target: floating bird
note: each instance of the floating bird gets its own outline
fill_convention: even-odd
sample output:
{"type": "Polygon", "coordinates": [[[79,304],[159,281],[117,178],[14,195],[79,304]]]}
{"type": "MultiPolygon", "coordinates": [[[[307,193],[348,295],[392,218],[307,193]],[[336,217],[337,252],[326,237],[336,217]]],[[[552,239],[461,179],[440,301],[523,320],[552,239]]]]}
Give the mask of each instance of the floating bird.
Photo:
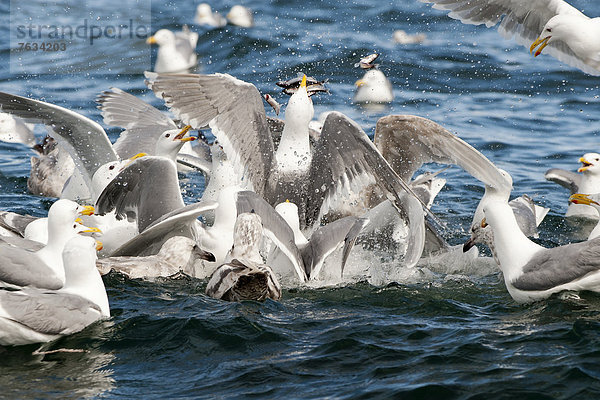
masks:
{"type": "Polygon", "coordinates": [[[70,178],[74,171],[75,167],[74,163],[68,152],[61,148],[52,136],[46,135],[41,144],[36,144],[32,149],[39,154],[36,156],[32,156],[30,160],[31,165],[30,172],[27,182],[27,186],[30,193],[41,196],[50,197],[60,197],[66,182],[70,178]]]}
{"type": "Polygon", "coordinates": [[[483,226],[489,225],[492,229],[494,237],[494,244],[507,289],[515,301],[522,303],[545,299],[555,293],[566,290],[578,291],[583,290],[600,291],[600,238],[580,243],[570,244],[549,249],[543,247],[529,240],[523,233],[519,227],[512,209],[506,202],[490,202],[484,208],[485,220],[481,221],[483,226]]]}
{"type": "MultiPolygon", "coordinates": [[[[545,178],[550,181],[554,182],[570,190],[571,194],[579,193],[588,194],[600,193],[600,154],[596,153],[585,153],[579,160],[582,164],[577,173],[556,168],[549,169],[545,174],[545,178]]],[[[599,219],[599,213],[595,208],[582,203],[571,202],[567,210],[566,217],[571,217],[573,216],[594,219],[599,219]]]]}
{"type": "Polygon", "coordinates": [[[383,72],[376,68],[371,68],[365,73],[361,79],[355,82],[356,90],[353,98],[353,102],[358,103],[388,103],[393,101],[394,97],[392,85],[383,72]]]}
{"type": "Polygon", "coordinates": [[[110,317],[109,303],[103,282],[95,266],[97,243],[93,238],[77,236],[66,242],[61,256],[64,267],[64,285],[58,290],[27,288],[19,290],[10,290],[0,289],[0,345],[9,346],[52,341],[62,336],[69,335],[80,331],[89,325],[101,319],[110,317]]]}
{"type": "MultiPolygon", "coordinates": [[[[600,212],[600,193],[592,194],[588,194],[576,193],[569,196],[569,203],[582,205],[586,205],[594,208],[595,210],[600,212]]],[[[588,240],[590,240],[600,236],[600,220],[589,234],[588,240]]]]}
{"type": "Polygon", "coordinates": [[[0,256],[3,260],[0,266],[0,286],[17,287],[30,286],[45,289],[60,289],[65,283],[65,272],[63,264],[62,253],[66,243],[80,232],[98,232],[98,230],[85,227],[74,221],[80,215],[89,215],[93,212],[93,208],[88,206],[81,206],[69,200],[63,199],[55,202],[50,208],[48,215],[47,232],[48,242],[45,246],[38,243],[39,246],[31,247],[31,242],[23,239],[19,242],[7,243],[5,239],[0,240],[0,256]]]}
{"type": "Polygon", "coordinates": [[[161,29],[152,36],[147,39],[147,44],[157,44],[159,47],[154,71],[159,72],[184,72],[196,66],[197,62],[196,47],[199,35],[195,32],[191,32],[185,24],[181,31],[175,33],[165,29],[161,29]]]}
{"type": "Polygon", "coordinates": [[[541,0],[522,2],[510,0],[420,0],[429,3],[434,3],[434,8],[450,11],[449,16],[459,20],[464,23],[477,25],[484,24],[489,28],[498,24],[498,30],[502,36],[509,39],[514,37],[518,43],[527,47],[532,52],[537,48],[535,54],[536,58],[545,49],[550,54],[559,60],[593,75],[600,75],[600,43],[596,38],[600,37],[600,18],[590,18],[563,0],[541,0]]]}
{"type": "Polygon", "coordinates": [[[405,219],[413,221],[408,240],[411,244],[407,264],[416,263],[422,249],[422,238],[424,234],[422,211],[420,216],[407,214],[406,202],[417,201],[412,195],[405,198],[400,194],[411,190],[388,165],[366,134],[355,122],[338,112],[330,113],[324,123],[319,140],[314,147],[310,145],[308,125],[315,111],[306,90],[306,78],[301,82],[300,89],[290,97],[285,113],[285,124],[279,145],[275,150],[260,93],[255,86],[225,74],[203,75],[175,75],[146,73],[149,86],[183,122],[198,127],[208,124],[224,149],[228,158],[252,185],[254,191],[265,198],[269,204],[276,205],[288,199],[296,204],[300,211],[300,228],[317,226],[325,212],[321,207],[326,206],[336,195],[338,186],[353,188],[357,183],[370,180],[393,198],[405,219]],[[181,87],[187,87],[183,97],[181,87]]]}
{"type": "Polygon", "coordinates": [[[242,27],[249,28],[254,26],[254,20],[252,10],[246,7],[239,5],[234,5],[230,10],[226,16],[228,20],[228,22],[234,25],[242,27]]]}
{"type": "Polygon", "coordinates": [[[427,38],[425,34],[421,33],[413,35],[409,34],[403,30],[396,30],[393,34],[393,42],[400,44],[416,44],[425,42],[426,38],[427,38]]]}
{"type": "Polygon", "coordinates": [[[235,225],[233,239],[233,245],[228,255],[229,261],[216,269],[209,279],[206,290],[206,294],[211,297],[228,301],[241,301],[246,300],[263,301],[267,299],[279,300],[281,296],[281,287],[271,267],[265,264],[259,252],[263,229],[261,219],[256,213],[241,213],[237,218],[235,225]]]}
{"type": "Polygon", "coordinates": [[[210,5],[206,3],[202,3],[197,6],[196,10],[195,19],[195,23],[202,25],[219,28],[225,26],[227,22],[226,18],[222,16],[217,12],[213,12],[210,5]]]}

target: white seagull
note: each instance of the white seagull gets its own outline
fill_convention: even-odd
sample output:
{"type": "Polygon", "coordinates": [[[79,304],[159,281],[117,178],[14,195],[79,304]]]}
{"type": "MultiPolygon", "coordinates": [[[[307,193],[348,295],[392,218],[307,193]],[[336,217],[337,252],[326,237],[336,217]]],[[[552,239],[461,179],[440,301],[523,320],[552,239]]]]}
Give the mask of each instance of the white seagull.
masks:
{"type": "Polygon", "coordinates": [[[485,219],[482,224],[488,224],[492,229],[494,237],[494,243],[507,289],[515,301],[522,303],[545,299],[555,293],[566,290],[580,291],[581,290],[600,291],[600,238],[578,243],[570,244],[549,249],[543,247],[529,240],[523,233],[518,225],[512,209],[506,202],[490,202],[484,208],[485,219]]]}
{"type": "Polygon", "coordinates": [[[65,279],[64,285],[58,290],[28,288],[11,291],[0,289],[0,345],[23,345],[33,343],[48,342],[80,331],[89,325],[101,319],[110,317],[109,303],[103,282],[95,266],[97,243],[93,238],[78,236],[69,240],[62,253],[65,279]]]}
{"type": "Polygon", "coordinates": [[[563,0],[530,0],[526,1],[504,0],[420,0],[429,3],[434,3],[434,8],[450,11],[449,16],[459,20],[464,23],[477,25],[484,24],[489,28],[498,25],[498,30],[503,37],[509,39],[514,37],[517,42],[535,52],[536,57],[545,49],[550,54],[559,60],[592,75],[600,75],[600,18],[590,18],[563,0]]]}
{"type": "Polygon", "coordinates": [[[167,29],[161,29],[152,36],[147,39],[147,44],[156,44],[159,46],[154,71],[159,72],[184,72],[196,66],[197,60],[196,47],[199,35],[195,32],[191,32],[185,24],[180,32],[173,32],[167,29]]]}
{"type": "MultiPolygon", "coordinates": [[[[591,194],[600,193],[600,154],[596,153],[585,153],[579,160],[583,165],[577,170],[578,174],[574,172],[555,168],[549,169],[545,174],[545,178],[550,181],[554,182],[570,190],[571,194],[579,193],[584,194],[591,194]]],[[[579,203],[571,202],[567,210],[566,217],[571,217],[573,216],[594,219],[599,219],[599,213],[595,208],[583,203],[579,203]]]]}
{"type": "Polygon", "coordinates": [[[225,26],[227,22],[226,18],[222,16],[217,12],[213,12],[210,5],[206,3],[202,3],[197,6],[194,22],[198,24],[213,27],[219,28],[225,26]]]}

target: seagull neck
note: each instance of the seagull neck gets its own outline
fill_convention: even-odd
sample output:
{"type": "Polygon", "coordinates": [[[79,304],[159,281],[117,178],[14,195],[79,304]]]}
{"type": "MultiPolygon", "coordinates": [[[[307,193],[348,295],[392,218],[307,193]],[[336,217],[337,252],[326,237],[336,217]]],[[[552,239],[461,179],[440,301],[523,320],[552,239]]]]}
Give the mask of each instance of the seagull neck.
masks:
{"type": "Polygon", "coordinates": [[[584,175],[579,190],[582,193],[596,193],[597,189],[600,185],[600,174],[590,172],[586,174],[584,171],[584,175]]]}
{"type": "Polygon", "coordinates": [[[493,236],[495,251],[502,271],[507,282],[511,282],[520,276],[523,267],[533,256],[536,253],[543,248],[530,240],[525,236],[518,226],[516,219],[511,211],[510,215],[506,215],[495,228],[493,226],[493,236]]]}
{"type": "MultiPolygon", "coordinates": [[[[84,266],[78,265],[91,261],[87,260],[81,263],[81,260],[72,260],[67,262],[74,262],[77,266],[76,271],[67,271],[65,278],[65,283],[61,291],[67,293],[79,296],[92,302],[100,307],[102,315],[106,317],[110,317],[110,312],[108,300],[105,287],[99,272],[95,268],[87,270],[84,266]]],[[[95,259],[93,262],[95,267],[95,259]]]]}
{"type": "Polygon", "coordinates": [[[296,171],[300,169],[306,169],[310,164],[311,158],[311,152],[308,125],[296,126],[294,124],[286,122],[282,134],[280,143],[275,154],[275,158],[279,167],[285,171],[296,171]]]}

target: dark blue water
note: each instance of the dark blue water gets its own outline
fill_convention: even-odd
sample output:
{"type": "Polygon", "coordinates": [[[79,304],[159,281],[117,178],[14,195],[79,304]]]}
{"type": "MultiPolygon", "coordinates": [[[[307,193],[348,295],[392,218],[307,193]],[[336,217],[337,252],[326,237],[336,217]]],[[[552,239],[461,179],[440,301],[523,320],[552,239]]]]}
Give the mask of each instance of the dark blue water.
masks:
{"type": "MultiPolygon", "coordinates": [[[[230,304],[205,297],[205,282],[191,279],[150,283],[110,276],[105,279],[113,317],[45,347],[49,350],[67,348],[85,352],[32,355],[37,346],[0,349],[0,396],[8,398],[205,398],[274,397],[301,398],[513,399],[600,398],[600,297],[592,293],[556,297],[530,305],[515,305],[490,259],[470,261],[442,260],[408,272],[392,260],[359,249],[355,262],[384,263],[393,270],[392,278],[375,285],[365,282],[342,287],[286,290],[280,302],[230,304]]],[[[251,1],[244,3],[255,10],[255,29],[228,28],[210,31],[193,25],[194,2],[152,3],[151,28],[179,28],[184,22],[200,33],[198,73],[225,72],[255,84],[264,93],[278,94],[274,82],[302,71],[327,80],[332,95],[315,98],[315,114],[336,108],[358,121],[371,136],[377,119],[386,114],[414,114],[434,119],[466,140],[514,177],[515,196],[526,192],[553,211],[541,227],[541,242],[549,247],[577,239],[581,226],[563,220],[567,191],[545,181],[542,175],[549,166],[575,170],[582,153],[599,150],[600,106],[598,80],[544,55],[534,59],[525,48],[500,38],[494,30],[463,25],[417,1],[251,1]],[[352,104],[353,84],[362,74],[352,66],[359,57],[374,51],[381,52],[381,68],[393,82],[396,100],[383,110],[365,110],[352,104]],[[395,45],[391,40],[394,29],[426,33],[429,39],[425,45],[395,45]]],[[[29,67],[29,73],[14,73],[9,69],[9,12],[18,4],[25,13],[42,9],[55,19],[64,7],[17,2],[0,4],[0,90],[42,99],[73,109],[101,123],[93,98],[101,91],[115,85],[163,107],[144,86],[142,72],[148,65],[127,61],[144,43],[115,43],[113,50],[70,52],[55,62],[66,71],[69,64],[88,65],[83,71],[32,75],[43,70],[43,57],[29,67]],[[118,58],[128,65],[124,69],[97,70],[104,60],[118,58]]],[[[26,187],[31,152],[22,145],[0,144],[0,209],[44,216],[52,200],[28,195],[26,187]]],[[[455,167],[443,173],[448,182],[433,210],[448,225],[447,238],[454,244],[462,243],[473,211],[483,191],[481,184],[455,167]]],[[[203,179],[192,173],[186,183],[186,201],[194,201],[202,192],[203,179]]],[[[116,13],[143,14],[138,9],[123,10],[122,2],[111,0],[93,3],[116,13]]],[[[595,1],[572,1],[590,15],[600,15],[600,7],[595,1]]],[[[228,0],[212,6],[225,13],[234,2],[228,0]]],[[[109,134],[114,140],[119,130],[110,127],[109,134]]]]}

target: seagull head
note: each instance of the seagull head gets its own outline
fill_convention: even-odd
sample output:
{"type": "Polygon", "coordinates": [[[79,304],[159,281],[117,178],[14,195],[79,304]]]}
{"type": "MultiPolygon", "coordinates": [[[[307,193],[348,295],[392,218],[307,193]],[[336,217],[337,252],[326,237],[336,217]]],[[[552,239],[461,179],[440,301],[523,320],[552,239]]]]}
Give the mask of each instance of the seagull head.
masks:
{"type": "Polygon", "coordinates": [[[578,172],[583,173],[596,174],[600,172],[600,154],[596,153],[585,153],[578,161],[582,163],[582,167],[578,168],[578,172]]]}
{"type": "Polygon", "coordinates": [[[196,15],[199,17],[208,17],[212,16],[212,10],[209,4],[205,3],[202,3],[197,6],[196,11],[196,15]]]}
{"type": "Polygon", "coordinates": [[[309,122],[311,121],[314,115],[314,110],[312,101],[309,96],[307,90],[306,75],[304,75],[299,88],[289,99],[285,112],[285,119],[286,125],[291,124],[295,126],[301,126],[308,127],[309,122]]]}
{"type": "Polygon", "coordinates": [[[195,140],[197,137],[186,136],[192,126],[188,125],[181,129],[173,129],[164,131],[159,137],[156,143],[156,155],[159,156],[167,157],[175,162],[178,153],[183,145],[187,142],[195,140]]]}
{"type": "Polygon", "coordinates": [[[568,39],[572,36],[573,28],[573,17],[568,15],[561,14],[557,14],[546,23],[540,35],[532,44],[530,48],[530,53],[533,53],[534,49],[539,46],[539,48],[535,51],[534,56],[536,57],[541,54],[543,50],[551,41],[562,40],[568,44],[568,39]]]}
{"type": "Polygon", "coordinates": [[[175,34],[167,29],[161,29],[156,32],[153,36],[149,37],[146,41],[147,44],[155,44],[160,46],[168,44],[175,44],[175,34]]]}

